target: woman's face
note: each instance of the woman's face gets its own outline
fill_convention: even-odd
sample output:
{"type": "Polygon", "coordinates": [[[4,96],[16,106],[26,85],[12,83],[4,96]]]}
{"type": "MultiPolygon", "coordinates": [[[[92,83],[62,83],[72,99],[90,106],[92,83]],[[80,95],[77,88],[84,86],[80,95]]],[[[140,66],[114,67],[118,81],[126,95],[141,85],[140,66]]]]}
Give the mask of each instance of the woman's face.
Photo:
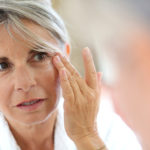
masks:
{"type": "MultiPolygon", "coordinates": [[[[23,42],[20,42],[11,38],[6,29],[1,24],[0,29],[0,88],[0,111],[4,114],[8,121],[17,121],[23,123],[28,124],[40,121],[42,121],[52,113],[56,108],[59,97],[59,91],[60,87],[58,77],[58,73],[53,64],[52,63],[52,56],[49,54],[36,51],[34,47],[29,48],[25,46],[30,43],[24,40],[18,35],[12,31],[13,35],[23,42]],[[35,104],[27,103],[23,103],[30,101],[35,104]],[[35,101],[34,99],[43,99],[39,101],[35,101]]],[[[55,41],[51,38],[46,30],[39,26],[27,20],[23,20],[23,23],[33,32],[50,42],[58,46],[55,41]]]]}

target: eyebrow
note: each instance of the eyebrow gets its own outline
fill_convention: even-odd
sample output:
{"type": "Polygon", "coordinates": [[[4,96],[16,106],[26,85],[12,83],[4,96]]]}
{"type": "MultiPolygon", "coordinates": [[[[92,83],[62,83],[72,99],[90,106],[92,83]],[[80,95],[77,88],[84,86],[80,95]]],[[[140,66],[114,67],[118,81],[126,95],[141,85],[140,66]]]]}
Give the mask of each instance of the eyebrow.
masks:
{"type": "MultiPolygon", "coordinates": [[[[41,49],[40,47],[33,47],[28,53],[29,55],[34,54],[38,52],[40,52],[36,50],[41,49]]],[[[9,62],[9,59],[6,57],[2,57],[4,56],[0,57],[0,61],[2,62],[3,61],[9,62]]]]}

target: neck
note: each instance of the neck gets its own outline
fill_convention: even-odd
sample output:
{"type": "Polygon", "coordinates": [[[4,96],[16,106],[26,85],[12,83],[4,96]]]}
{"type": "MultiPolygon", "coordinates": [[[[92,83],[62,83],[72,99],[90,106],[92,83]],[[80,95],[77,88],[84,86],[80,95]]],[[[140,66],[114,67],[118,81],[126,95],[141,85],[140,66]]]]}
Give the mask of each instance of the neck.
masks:
{"type": "Polygon", "coordinates": [[[56,111],[44,122],[32,125],[28,125],[28,126],[20,124],[16,122],[9,122],[9,125],[12,132],[17,142],[23,150],[24,149],[40,149],[40,147],[47,149],[49,148],[53,149],[54,143],[54,129],[57,115],[57,111],[56,111]]]}

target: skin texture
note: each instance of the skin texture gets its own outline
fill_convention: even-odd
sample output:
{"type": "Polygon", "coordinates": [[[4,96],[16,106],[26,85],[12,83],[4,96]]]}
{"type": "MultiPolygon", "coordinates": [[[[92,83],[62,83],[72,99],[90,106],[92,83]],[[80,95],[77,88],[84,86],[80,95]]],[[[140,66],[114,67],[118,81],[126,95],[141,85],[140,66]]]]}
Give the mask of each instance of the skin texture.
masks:
{"type": "MultiPolygon", "coordinates": [[[[73,136],[80,135],[85,128],[86,132],[91,130],[92,132],[96,119],[95,117],[98,111],[99,107],[99,99],[98,101],[100,94],[99,90],[100,86],[97,83],[97,75],[91,56],[89,56],[90,51],[86,48],[83,52],[83,56],[85,64],[86,72],[86,81],[82,78],[76,70],[69,62],[67,59],[60,54],[55,58],[54,62],[58,70],[59,70],[61,85],[63,88],[63,95],[65,99],[64,107],[65,109],[65,114],[69,113],[65,119],[66,127],[68,134],[74,138],[73,136]],[[79,120],[78,116],[81,116],[80,121],[80,125],[78,122],[79,120]],[[75,119],[70,119],[74,116],[75,119]],[[95,108],[95,110],[94,111],[91,109],[95,108]],[[81,129],[79,131],[78,127],[79,128],[81,129]],[[88,118],[91,117],[91,119],[88,118]],[[88,64],[89,66],[86,65],[88,64]],[[91,106],[88,105],[90,104],[91,106]],[[92,112],[91,114],[89,113],[92,112]]],[[[85,137],[87,133],[85,133],[85,137]]]]}
{"type": "MultiPolygon", "coordinates": [[[[37,145],[45,145],[46,148],[51,147],[54,124],[56,116],[56,111],[55,109],[57,105],[59,98],[59,91],[60,87],[58,74],[57,70],[52,63],[52,57],[48,55],[49,57],[45,55],[42,56],[38,54],[27,54],[33,48],[29,49],[24,45],[29,44],[20,37],[14,33],[15,37],[23,42],[18,42],[12,39],[8,34],[6,30],[3,26],[0,26],[1,35],[0,38],[0,57],[6,57],[9,59],[9,63],[5,61],[2,61],[3,65],[5,64],[5,68],[1,65],[3,71],[0,72],[0,100],[1,98],[0,105],[0,109],[4,114],[9,123],[12,130],[16,138],[20,144],[23,149],[37,148],[37,149],[42,147],[37,145]],[[23,101],[34,98],[47,98],[43,104],[37,110],[32,112],[27,112],[19,109],[15,106],[23,101]],[[47,145],[47,142],[50,138],[51,144],[49,141],[47,145]],[[43,123],[39,123],[45,120],[48,119],[43,123]],[[45,130],[46,127],[48,132],[44,132],[45,130]],[[11,64],[9,68],[7,64],[11,64]],[[41,134],[43,134],[43,137],[40,137],[41,134]],[[30,145],[29,147],[26,145],[30,145]]],[[[34,32],[44,38],[51,43],[56,44],[47,33],[44,29],[26,20],[24,20],[25,25],[34,32]]]]}
{"type": "MultiPolygon", "coordinates": [[[[15,41],[9,36],[5,28],[1,24],[0,29],[1,33],[0,38],[0,57],[7,57],[8,61],[4,60],[0,62],[4,64],[0,66],[2,70],[0,73],[0,111],[2,111],[9,124],[11,130],[22,150],[41,150],[54,149],[54,130],[57,113],[57,105],[59,101],[60,92],[59,91],[61,86],[64,99],[65,99],[64,106],[65,127],[68,135],[75,143],[79,150],[94,150],[103,147],[103,143],[98,135],[97,130],[96,118],[98,111],[100,102],[101,82],[101,73],[96,72],[92,56],[88,48],[83,49],[83,58],[85,66],[85,77],[81,77],[76,70],[67,59],[67,58],[58,52],[57,56],[52,57],[48,54],[43,56],[42,58],[35,54],[29,54],[30,49],[26,47],[28,43],[12,31],[13,35],[22,42],[15,41]],[[39,108],[34,111],[27,112],[16,107],[18,103],[34,98],[46,98],[46,99],[39,108]]],[[[23,20],[23,23],[31,30],[59,48],[57,44],[48,34],[43,28],[27,20],[23,20]]]]}
{"type": "Polygon", "coordinates": [[[114,83],[114,84],[109,87],[109,91],[111,94],[114,104],[116,111],[129,126],[134,131],[142,145],[144,150],[146,150],[150,149],[149,138],[150,140],[150,133],[149,135],[150,127],[150,121],[149,117],[150,111],[149,107],[150,105],[150,91],[149,93],[150,85],[150,60],[149,62],[150,54],[150,38],[148,33],[145,29],[135,28],[130,31],[133,31],[129,33],[125,35],[124,34],[124,39],[127,39],[128,43],[125,43],[126,47],[126,49],[121,49],[123,50],[119,53],[117,57],[119,58],[114,61],[117,65],[118,72],[117,79],[114,83]]]}
{"type": "Polygon", "coordinates": [[[84,48],[82,52],[84,62],[85,72],[85,78],[81,77],[77,71],[63,55],[59,54],[54,58],[54,63],[59,72],[60,79],[60,83],[62,88],[63,96],[65,100],[64,105],[64,110],[65,128],[69,137],[74,141],[76,145],[79,150],[94,150],[103,147],[103,143],[100,138],[98,134],[97,127],[96,118],[99,108],[100,100],[101,82],[101,78],[102,74],[101,73],[97,73],[94,64],[90,51],[88,48],[84,48]]]}

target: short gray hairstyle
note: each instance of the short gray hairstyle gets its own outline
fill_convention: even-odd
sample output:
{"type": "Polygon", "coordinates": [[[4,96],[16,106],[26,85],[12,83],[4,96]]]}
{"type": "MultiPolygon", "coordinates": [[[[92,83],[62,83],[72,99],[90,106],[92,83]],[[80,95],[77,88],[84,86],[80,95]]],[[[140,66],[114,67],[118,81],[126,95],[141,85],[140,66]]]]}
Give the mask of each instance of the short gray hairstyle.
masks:
{"type": "Polygon", "coordinates": [[[48,1],[44,0],[0,0],[0,25],[3,24],[6,28],[9,34],[13,37],[10,31],[9,26],[13,27],[13,30],[31,43],[41,48],[40,51],[43,50],[49,50],[49,52],[53,54],[55,52],[59,51],[58,48],[51,43],[46,41],[28,29],[21,21],[21,19],[26,19],[31,21],[37,24],[46,29],[51,37],[58,43],[59,47],[59,48],[64,49],[65,45],[65,43],[69,42],[68,38],[68,34],[65,27],[64,23],[58,14],[57,14],[48,1]]]}

